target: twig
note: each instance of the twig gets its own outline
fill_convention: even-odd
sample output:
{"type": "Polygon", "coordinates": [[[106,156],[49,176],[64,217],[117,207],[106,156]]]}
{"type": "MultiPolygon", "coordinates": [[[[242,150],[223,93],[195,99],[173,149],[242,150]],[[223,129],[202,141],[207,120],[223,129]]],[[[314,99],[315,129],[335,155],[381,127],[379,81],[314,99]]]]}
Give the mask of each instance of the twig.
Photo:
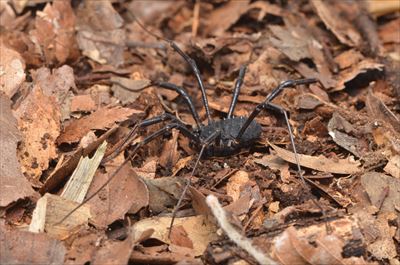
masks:
{"type": "Polygon", "coordinates": [[[240,247],[249,253],[253,257],[254,257],[259,264],[278,264],[273,260],[266,255],[255,248],[252,244],[251,240],[242,235],[234,229],[234,227],[228,222],[225,211],[224,211],[219,203],[217,198],[213,195],[207,195],[206,201],[212,212],[214,216],[217,220],[219,224],[222,229],[230,239],[240,247]]]}

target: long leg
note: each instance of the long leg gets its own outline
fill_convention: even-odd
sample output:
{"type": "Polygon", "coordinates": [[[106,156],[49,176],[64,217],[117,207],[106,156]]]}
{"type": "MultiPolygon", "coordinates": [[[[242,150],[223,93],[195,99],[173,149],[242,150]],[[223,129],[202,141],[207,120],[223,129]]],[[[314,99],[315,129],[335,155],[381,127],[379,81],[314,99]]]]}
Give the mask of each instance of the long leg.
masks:
{"type": "Polygon", "coordinates": [[[270,101],[271,101],[285,88],[303,84],[308,84],[317,82],[317,80],[315,79],[300,79],[298,80],[288,80],[283,82],[270,93],[263,102],[257,105],[256,107],[249,116],[236,137],[236,140],[239,141],[243,134],[254,119],[262,110],[266,108],[266,105],[268,105],[270,101]]]}
{"type": "Polygon", "coordinates": [[[142,121],[133,127],[130,131],[124,138],[123,140],[119,142],[117,146],[110,152],[109,152],[103,160],[102,163],[105,163],[116,157],[124,148],[126,146],[131,142],[132,138],[132,137],[138,128],[142,128],[162,122],[169,120],[173,121],[173,123],[177,123],[180,124],[182,133],[185,130],[187,137],[196,142],[198,142],[198,138],[192,133],[188,130],[186,128],[183,123],[174,116],[168,113],[164,113],[160,115],[152,118],[150,118],[142,121]]]}
{"type": "Polygon", "coordinates": [[[208,145],[212,143],[212,141],[216,139],[216,138],[222,133],[218,130],[213,133],[206,139],[204,141],[201,145],[201,149],[199,153],[198,157],[192,171],[190,176],[178,201],[177,204],[174,209],[172,216],[171,222],[170,224],[168,237],[170,237],[170,236],[177,211],[181,205],[182,202],[187,190],[191,184],[192,178],[199,162],[202,156],[205,149],[208,145]]]}
{"type": "Polygon", "coordinates": [[[237,81],[236,81],[233,93],[232,99],[228,113],[227,118],[228,119],[232,117],[233,115],[234,110],[237,103],[238,97],[240,93],[240,89],[243,83],[243,81],[247,67],[248,66],[244,65],[240,67],[239,74],[237,81]]]}
{"type": "Polygon", "coordinates": [[[81,207],[95,196],[105,187],[111,182],[120,171],[134,156],[137,152],[139,148],[155,139],[159,136],[163,135],[166,132],[171,130],[175,128],[181,131],[185,135],[191,135],[197,139],[197,141],[201,141],[197,137],[190,132],[184,125],[177,123],[171,123],[157,131],[148,136],[135,146],[134,150],[132,152],[125,160],[110,176],[107,181],[96,190],[93,194],[88,197],[80,204],[73,209],[56,224],[60,224],[65,220],[73,213],[81,207]]]}
{"type": "Polygon", "coordinates": [[[201,91],[203,103],[205,108],[208,121],[209,125],[211,121],[211,119],[208,102],[205,90],[204,84],[200,75],[200,72],[195,61],[182,51],[176,43],[170,40],[168,40],[168,41],[170,45],[190,66],[194,75],[195,75],[197,81],[201,91]]]}
{"type": "Polygon", "coordinates": [[[198,113],[195,108],[193,103],[190,97],[187,93],[183,88],[171,83],[158,81],[154,81],[156,82],[152,82],[152,84],[167,89],[172,90],[176,92],[182,96],[186,102],[195,121],[198,129],[199,128],[202,126],[198,113]]]}

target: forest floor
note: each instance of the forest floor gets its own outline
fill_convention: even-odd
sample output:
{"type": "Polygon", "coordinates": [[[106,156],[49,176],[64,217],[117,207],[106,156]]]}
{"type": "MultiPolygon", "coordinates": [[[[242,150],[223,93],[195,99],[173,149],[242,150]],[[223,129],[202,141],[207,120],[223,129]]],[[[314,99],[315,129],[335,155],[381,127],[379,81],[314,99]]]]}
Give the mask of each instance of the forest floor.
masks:
{"type": "MultiPolygon", "coordinates": [[[[225,0],[191,1],[133,1],[113,0],[91,1],[1,0],[0,5],[0,130],[1,134],[0,179],[0,264],[274,264],[400,264],[400,9],[398,1],[329,1],[309,0],[229,1],[225,0]],[[284,115],[272,111],[263,111],[254,119],[261,127],[261,136],[225,157],[206,155],[197,163],[200,148],[179,129],[168,130],[141,146],[143,139],[172,122],[167,119],[148,127],[137,128],[142,121],[167,112],[195,136],[209,124],[204,97],[208,100],[210,119],[217,121],[227,117],[237,79],[242,66],[248,66],[233,115],[247,117],[282,81],[315,78],[318,82],[293,86],[284,89],[272,102],[287,110],[294,137],[294,151],[284,115]],[[169,40],[173,42],[196,62],[206,89],[203,95],[192,69],[169,40]],[[193,101],[193,111],[189,110],[186,97],[159,82],[169,82],[183,88],[193,101]],[[174,210],[189,178],[191,183],[178,210],[171,231],[169,228],[174,210]]],[[[237,134],[239,129],[231,127],[224,135],[237,134]]],[[[208,151],[219,147],[213,141],[208,151]]]]}

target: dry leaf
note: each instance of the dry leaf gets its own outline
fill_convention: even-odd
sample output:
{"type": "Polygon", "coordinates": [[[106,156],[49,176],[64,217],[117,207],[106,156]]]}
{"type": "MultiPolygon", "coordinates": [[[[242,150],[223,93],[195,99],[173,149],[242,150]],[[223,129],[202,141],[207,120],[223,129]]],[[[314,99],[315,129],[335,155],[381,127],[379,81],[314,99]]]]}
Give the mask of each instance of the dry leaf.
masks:
{"type": "MultiPolygon", "coordinates": [[[[204,216],[201,215],[197,216],[181,218],[176,218],[173,226],[178,228],[179,237],[185,237],[186,243],[189,239],[193,245],[192,249],[195,256],[202,255],[209,242],[217,239],[216,227],[209,222],[204,216]]],[[[172,242],[172,239],[168,238],[169,228],[171,217],[154,217],[152,218],[144,219],[134,224],[132,228],[132,234],[134,239],[139,238],[141,234],[149,229],[154,229],[154,233],[150,237],[169,244],[179,243],[177,242],[172,242]]]]}
{"type": "Polygon", "coordinates": [[[20,86],[25,80],[25,62],[18,52],[14,51],[14,50],[7,47],[1,42],[0,43],[0,91],[2,91],[10,98],[15,94],[20,86]]]}
{"type": "Polygon", "coordinates": [[[250,2],[249,0],[243,0],[241,1],[231,1],[224,5],[212,11],[209,15],[207,21],[207,25],[206,32],[207,32],[215,36],[220,36],[240,18],[243,13],[247,11],[247,8],[250,2]]]}
{"type": "MultiPolygon", "coordinates": [[[[340,174],[354,174],[360,172],[361,169],[359,167],[360,163],[356,161],[352,161],[349,159],[329,159],[323,156],[313,156],[298,154],[299,160],[300,165],[309,168],[325,172],[340,174]]],[[[295,157],[293,153],[277,146],[271,143],[270,142],[270,146],[277,152],[277,155],[286,161],[293,163],[297,163],[295,157]]]]}
{"type": "Polygon", "coordinates": [[[91,112],[95,110],[96,110],[96,104],[92,97],[89,95],[76,95],[78,96],[74,96],[71,100],[71,104],[70,108],[71,112],[91,112]]]}
{"type": "Polygon", "coordinates": [[[159,160],[160,165],[167,169],[171,168],[175,166],[180,157],[180,155],[178,151],[178,144],[177,140],[179,135],[179,131],[177,129],[173,129],[172,132],[172,138],[166,142],[163,146],[163,147],[159,160]]]}
{"type": "Polygon", "coordinates": [[[36,13],[35,25],[35,29],[30,32],[31,37],[37,48],[44,56],[48,64],[62,64],[68,59],[75,57],[78,53],[75,38],[75,16],[69,1],[55,1],[51,4],[47,4],[43,10],[36,13]]]}
{"type": "Polygon", "coordinates": [[[129,118],[132,114],[140,113],[142,112],[133,109],[118,107],[112,108],[102,108],[93,113],[78,120],[71,122],[64,130],[60,136],[57,140],[57,143],[72,143],[77,142],[91,130],[97,129],[102,130],[107,128],[111,128],[116,122],[120,122],[125,120],[129,118]]]}
{"type": "Polygon", "coordinates": [[[238,171],[232,175],[229,179],[226,185],[226,194],[233,198],[233,202],[239,199],[243,186],[244,185],[249,181],[249,176],[247,172],[243,171],[238,171]]]}
{"type": "Polygon", "coordinates": [[[185,185],[185,179],[178,177],[162,177],[164,178],[150,179],[143,179],[149,191],[149,209],[154,213],[159,213],[175,206],[177,201],[180,197],[182,193],[183,189],[185,185]]]}
{"type": "MultiPolygon", "coordinates": [[[[125,214],[133,207],[135,212],[148,205],[148,191],[146,187],[136,174],[128,163],[124,165],[122,169],[117,174],[113,180],[105,187],[91,200],[87,203],[91,206],[91,212],[93,217],[91,222],[97,226],[104,227],[119,219],[123,219],[125,214]]],[[[92,194],[97,191],[99,187],[105,183],[114,170],[111,166],[108,174],[97,173],[89,189],[87,196],[88,198],[92,194]]]]}
{"type": "Polygon", "coordinates": [[[148,79],[136,80],[126,78],[118,77],[112,77],[110,81],[113,83],[111,89],[113,92],[115,97],[119,99],[123,105],[134,102],[140,95],[141,93],[141,89],[148,87],[151,82],[148,79]]]}
{"type": "Polygon", "coordinates": [[[390,159],[384,168],[384,171],[396,178],[399,179],[400,179],[400,155],[396,155],[391,158],[390,159]]]}
{"type": "Polygon", "coordinates": [[[80,48],[84,55],[101,64],[110,64],[117,67],[124,63],[124,59],[123,54],[125,46],[125,30],[121,28],[123,24],[123,20],[120,16],[114,9],[110,1],[88,1],[83,3],[78,11],[78,26],[77,40],[80,48]]]}
{"type": "Polygon", "coordinates": [[[49,161],[57,157],[55,142],[60,132],[60,114],[58,106],[54,97],[44,95],[40,86],[36,85],[14,113],[18,121],[18,126],[22,134],[22,143],[19,147],[18,154],[20,162],[22,166],[22,170],[31,180],[36,181],[40,178],[42,171],[47,169],[49,165],[49,161]]]}
{"type": "Polygon", "coordinates": [[[107,240],[100,248],[96,250],[90,263],[96,265],[96,264],[100,265],[107,264],[128,264],[129,259],[134,245],[132,238],[128,236],[128,238],[123,241],[115,241],[107,240]]]}
{"type": "Polygon", "coordinates": [[[0,263],[3,264],[63,264],[66,250],[63,243],[57,240],[49,238],[48,236],[42,233],[38,234],[36,233],[17,231],[1,231],[0,236],[0,263]]]}
{"type": "Polygon", "coordinates": [[[332,10],[336,10],[328,3],[323,1],[316,0],[312,0],[311,2],[317,13],[328,29],[332,31],[333,34],[337,37],[339,41],[351,47],[358,47],[361,43],[362,39],[360,35],[356,30],[353,25],[349,23],[347,19],[343,17],[338,17],[340,16],[332,10]]]}
{"type": "Polygon", "coordinates": [[[11,109],[11,102],[6,95],[0,92],[0,144],[1,148],[0,163],[1,164],[0,171],[0,207],[6,207],[13,202],[24,198],[33,196],[35,193],[21,171],[17,156],[17,144],[21,137],[20,132],[18,131],[16,119],[13,117],[11,109]]]}

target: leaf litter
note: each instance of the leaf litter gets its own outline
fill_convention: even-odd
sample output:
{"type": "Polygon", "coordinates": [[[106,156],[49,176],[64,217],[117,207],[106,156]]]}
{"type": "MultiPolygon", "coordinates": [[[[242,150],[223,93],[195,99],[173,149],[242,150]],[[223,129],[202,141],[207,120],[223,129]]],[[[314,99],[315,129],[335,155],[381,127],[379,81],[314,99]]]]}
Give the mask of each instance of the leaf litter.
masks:
{"type": "Polygon", "coordinates": [[[10,1],[0,4],[0,20],[4,26],[0,34],[1,58],[0,68],[2,148],[0,226],[2,230],[2,263],[79,263],[202,264],[254,264],[269,257],[283,264],[371,264],[395,264],[399,257],[398,243],[400,239],[398,184],[400,168],[399,106],[398,6],[369,1],[365,7],[359,3],[322,1],[204,1],[156,4],[133,1],[10,1]],[[167,81],[183,87],[191,97],[203,121],[205,116],[196,82],[183,61],[162,40],[158,40],[139,27],[133,16],[138,17],[151,32],[176,41],[198,64],[206,87],[213,118],[224,118],[228,111],[236,76],[242,63],[249,65],[234,114],[247,116],[282,80],[317,77],[320,83],[286,90],[273,101],[288,110],[302,169],[309,187],[315,196],[314,200],[297,179],[294,155],[282,117],[270,111],[256,118],[263,128],[262,138],[250,148],[230,157],[201,159],[169,237],[171,214],[193,169],[197,154],[185,136],[175,130],[142,147],[133,159],[123,167],[114,180],[62,224],[56,223],[77,204],[56,194],[65,194],[86,160],[93,166],[84,176],[94,180],[79,186],[79,201],[90,196],[103,184],[143,138],[161,128],[162,124],[138,130],[126,144],[123,139],[140,120],[169,112],[189,126],[195,123],[178,93],[156,87],[147,88],[152,81],[167,81]],[[216,195],[233,230],[226,230],[221,217],[209,208],[206,197],[216,195]],[[95,154],[99,148],[106,158],[116,152],[114,160],[106,162],[95,154]],[[26,255],[21,245],[32,244],[35,255],[26,255]],[[28,227],[30,232],[21,232],[28,227]]]}

